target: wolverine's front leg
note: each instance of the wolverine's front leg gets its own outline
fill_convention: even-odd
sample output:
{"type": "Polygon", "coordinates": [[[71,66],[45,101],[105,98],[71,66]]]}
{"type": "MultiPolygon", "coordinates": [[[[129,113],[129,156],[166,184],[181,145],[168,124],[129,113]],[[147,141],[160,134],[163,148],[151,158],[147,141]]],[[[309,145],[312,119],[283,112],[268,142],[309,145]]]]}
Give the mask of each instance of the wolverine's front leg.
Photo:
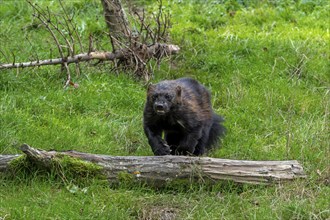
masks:
{"type": "Polygon", "coordinates": [[[201,138],[202,134],[202,129],[198,128],[196,128],[185,134],[185,135],[182,139],[177,150],[177,153],[175,154],[189,155],[193,155],[193,154],[198,143],[198,140],[201,138]]]}
{"type": "Polygon", "coordinates": [[[162,138],[162,130],[153,127],[145,126],[144,127],[144,131],[148,139],[149,145],[151,146],[153,153],[157,156],[165,155],[169,155],[170,153],[170,148],[167,144],[162,138]]]}

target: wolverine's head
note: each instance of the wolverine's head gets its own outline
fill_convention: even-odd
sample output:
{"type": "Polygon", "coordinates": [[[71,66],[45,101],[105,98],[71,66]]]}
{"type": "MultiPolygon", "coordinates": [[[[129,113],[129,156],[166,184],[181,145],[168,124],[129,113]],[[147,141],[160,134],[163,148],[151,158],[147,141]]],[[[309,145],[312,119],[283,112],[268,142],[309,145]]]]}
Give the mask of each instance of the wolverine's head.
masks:
{"type": "Polygon", "coordinates": [[[164,81],[164,82],[157,84],[153,85],[153,84],[149,85],[148,90],[147,97],[148,95],[148,102],[152,104],[154,112],[158,115],[165,115],[170,112],[173,106],[181,103],[181,87],[178,85],[174,85],[169,81],[164,81]]]}

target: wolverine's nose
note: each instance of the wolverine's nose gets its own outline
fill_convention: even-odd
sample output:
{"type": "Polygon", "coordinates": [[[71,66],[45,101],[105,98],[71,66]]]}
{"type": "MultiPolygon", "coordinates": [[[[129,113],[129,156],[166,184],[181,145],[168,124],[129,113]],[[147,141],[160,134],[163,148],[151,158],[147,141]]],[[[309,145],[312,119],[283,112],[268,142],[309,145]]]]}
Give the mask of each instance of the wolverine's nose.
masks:
{"type": "Polygon", "coordinates": [[[155,105],[156,109],[157,110],[164,110],[164,105],[162,104],[157,104],[155,105]]]}
{"type": "Polygon", "coordinates": [[[155,112],[159,115],[164,115],[166,112],[166,106],[165,104],[160,102],[161,103],[156,103],[154,104],[154,108],[155,112]]]}

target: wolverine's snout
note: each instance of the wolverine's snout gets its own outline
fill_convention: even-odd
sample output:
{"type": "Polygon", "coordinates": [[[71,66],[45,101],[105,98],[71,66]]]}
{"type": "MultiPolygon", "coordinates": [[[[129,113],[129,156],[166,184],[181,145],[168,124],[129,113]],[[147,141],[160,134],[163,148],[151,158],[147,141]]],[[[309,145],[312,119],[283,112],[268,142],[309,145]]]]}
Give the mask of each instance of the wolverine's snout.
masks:
{"type": "Polygon", "coordinates": [[[164,115],[167,111],[167,107],[166,103],[162,102],[158,102],[154,103],[154,108],[155,112],[159,115],[164,115]]]}

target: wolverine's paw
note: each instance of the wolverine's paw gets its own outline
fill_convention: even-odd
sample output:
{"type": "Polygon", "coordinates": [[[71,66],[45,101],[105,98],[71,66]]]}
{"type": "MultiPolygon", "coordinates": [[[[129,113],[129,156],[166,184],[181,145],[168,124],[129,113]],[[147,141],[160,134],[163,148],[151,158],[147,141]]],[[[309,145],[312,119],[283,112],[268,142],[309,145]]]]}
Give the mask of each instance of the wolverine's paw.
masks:
{"type": "Polygon", "coordinates": [[[171,154],[171,150],[169,145],[165,144],[163,144],[163,148],[159,149],[157,149],[154,153],[156,156],[169,155],[171,154]]]}
{"type": "Polygon", "coordinates": [[[191,148],[180,146],[175,150],[175,155],[180,155],[191,156],[195,155],[193,153],[195,149],[196,148],[191,148]]]}

